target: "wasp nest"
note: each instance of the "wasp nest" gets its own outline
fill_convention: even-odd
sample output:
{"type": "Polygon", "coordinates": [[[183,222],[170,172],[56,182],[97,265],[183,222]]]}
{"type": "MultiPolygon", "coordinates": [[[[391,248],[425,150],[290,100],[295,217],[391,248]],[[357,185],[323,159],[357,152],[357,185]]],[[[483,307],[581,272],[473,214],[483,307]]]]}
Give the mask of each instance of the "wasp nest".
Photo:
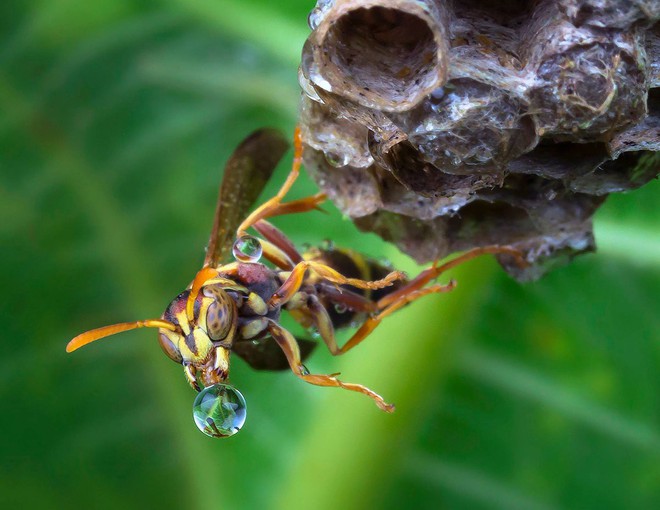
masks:
{"type": "Polygon", "coordinates": [[[660,170],[660,25],[660,0],[459,1],[425,0],[320,0],[308,19],[312,30],[303,51],[300,80],[303,91],[301,120],[307,167],[319,185],[360,228],[378,233],[423,263],[459,250],[490,244],[511,244],[526,252],[531,269],[504,266],[519,279],[535,278],[554,263],[594,248],[591,217],[609,193],[634,189],[654,178],[660,170]]]}

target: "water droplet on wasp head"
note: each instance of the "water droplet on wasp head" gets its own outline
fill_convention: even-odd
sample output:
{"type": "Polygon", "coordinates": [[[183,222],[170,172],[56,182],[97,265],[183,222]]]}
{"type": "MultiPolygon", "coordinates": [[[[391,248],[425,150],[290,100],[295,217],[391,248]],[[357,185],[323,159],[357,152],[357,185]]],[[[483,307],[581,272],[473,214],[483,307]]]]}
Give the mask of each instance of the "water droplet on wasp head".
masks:
{"type": "Polygon", "coordinates": [[[235,241],[232,249],[234,258],[239,262],[250,263],[254,263],[260,260],[263,251],[261,243],[257,238],[249,235],[244,235],[235,241]]]}
{"type": "Polygon", "coordinates": [[[193,405],[193,417],[197,427],[206,435],[212,437],[228,437],[237,433],[244,425],[246,418],[246,403],[242,394],[235,388],[226,384],[219,383],[203,389],[197,396],[193,405]]]}

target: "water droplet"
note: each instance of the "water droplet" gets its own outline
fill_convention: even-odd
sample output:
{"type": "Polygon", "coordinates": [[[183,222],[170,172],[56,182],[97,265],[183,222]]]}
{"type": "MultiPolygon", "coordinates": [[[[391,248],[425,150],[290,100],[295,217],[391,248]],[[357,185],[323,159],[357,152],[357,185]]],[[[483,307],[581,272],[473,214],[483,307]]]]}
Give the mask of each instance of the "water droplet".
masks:
{"type": "Polygon", "coordinates": [[[310,373],[309,369],[305,366],[306,365],[301,364],[300,367],[302,375],[309,375],[310,373]]]}
{"type": "Polygon", "coordinates": [[[335,311],[340,314],[342,314],[346,312],[347,310],[347,306],[343,304],[339,303],[336,303],[334,306],[335,311]]]}
{"type": "Polygon", "coordinates": [[[211,437],[229,437],[238,432],[244,425],[246,418],[246,403],[242,394],[235,388],[229,385],[218,383],[202,390],[197,396],[193,405],[193,416],[197,427],[205,434],[211,437]]]}
{"type": "Polygon", "coordinates": [[[333,167],[339,168],[343,167],[347,165],[349,161],[349,156],[346,154],[341,154],[334,152],[326,152],[325,157],[326,161],[333,167]]]}
{"type": "Polygon", "coordinates": [[[262,246],[260,241],[255,237],[248,235],[244,235],[236,240],[233,246],[233,255],[238,262],[251,263],[258,262],[262,255],[262,246]]]}
{"type": "Polygon", "coordinates": [[[334,243],[330,239],[326,239],[322,241],[320,246],[322,250],[327,251],[331,251],[335,249],[334,243]]]}
{"type": "Polygon", "coordinates": [[[442,86],[432,91],[429,97],[431,103],[436,104],[436,105],[441,102],[445,95],[445,90],[442,86]]]}
{"type": "Polygon", "coordinates": [[[311,30],[315,30],[318,26],[320,22],[320,18],[319,14],[315,8],[314,10],[312,10],[308,16],[308,25],[311,30]]]}
{"type": "Polygon", "coordinates": [[[330,0],[319,0],[316,6],[310,13],[308,17],[308,24],[311,30],[315,30],[319,25],[332,3],[330,0]]]}
{"type": "Polygon", "coordinates": [[[382,256],[377,258],[377,262],[382,266],[387,269],[393,269],[393,267],[394,267],[392,263],[388,258],[382,256]]]}

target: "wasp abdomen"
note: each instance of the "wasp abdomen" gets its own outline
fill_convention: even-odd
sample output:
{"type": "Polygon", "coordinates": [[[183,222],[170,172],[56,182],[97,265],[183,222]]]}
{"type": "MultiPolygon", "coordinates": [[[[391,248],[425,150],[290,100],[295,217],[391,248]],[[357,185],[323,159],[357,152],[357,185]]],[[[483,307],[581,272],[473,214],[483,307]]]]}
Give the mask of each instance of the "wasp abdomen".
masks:
{"type": "MultiPolygon", "coordinates": [[[[302,256],[307,260],[313,260],[328,265],[346,277],[372,281],[383,278],[393,270],[377,260],[368,258],[357,252],[349,249],[335,248],[330,249],[312,248],[302,256]]],[[[343,328],[360,321],[363,314],[349,309],[340,303],[334,303],[331,296],[320,294],[319,299],[328,312],[335,328],[343,328]]],[[[376,301],[401,287],[406,282],[401,280],[388,287],[376,290],[361,289],[348,285],[340,286],[372,301],[376,301]]]]}

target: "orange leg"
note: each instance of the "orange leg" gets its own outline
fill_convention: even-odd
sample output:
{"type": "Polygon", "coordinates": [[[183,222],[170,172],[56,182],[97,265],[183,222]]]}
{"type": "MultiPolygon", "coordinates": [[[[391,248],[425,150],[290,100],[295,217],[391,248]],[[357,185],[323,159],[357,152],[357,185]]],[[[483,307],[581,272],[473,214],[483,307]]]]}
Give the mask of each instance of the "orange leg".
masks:
{"type": "MultiPolygon", "coordinates": [[[[507,247],[490,246],[490,247],[475,248],[439,266],[435,263],[429,268],[421,272],[418,276],[395,291],[388,294],[375,303],[375,307],[378,313],[369,317],[347,342],[344,346],[338,349],[334,337],[334,332],[332,338],[323,336],[323,330],[319,327],[319,331],[332,354],[337,355],[347,352],[366,338],[380,323],[387,316],[411,302],[431,293],[450,292],[456,285],[453,280],[446,285],[434,285],[427,287],[425,286],[448,270],[479,255],[490,253],[504,253],[515,257],[517,262],[522,266],[526,265],[521,253],[517,250],[507,247]]],[[[323,317],[314,309],[318,321],[323,322],[323,317]]]]}
{"type": "Polygon", "coordinates": [[[286,253],[276,245],[267,240],[261,239],[260,241],[263,252],[263,257],[276,266],[276,267],[286,271],[290,271],[296,266],[287,253],[286,253]]]}
{"type": "Polygon", "coordinates": [[[303,212],[315,209],[326,199],[325,194],[320,193],[313,196],[283,204],[281,203],[283,199],[289,191],[299,176],[302,159],[302,142],[299,127],[296,127],[294,134],[294,155],[292,168],[287,178],[277,194],[259,207],[248,216],[241,224],[238,228],[236,236],[238,238],[243,236],[249,228],[259,221],[274,216],[299,212],[303,212]]]}
{"type": "Polygon", "coordinates": [[[382,309],[391,303],[396,301],[407,294],[420,289],[430,282],[436,279],[443,273],[463,263],[483,254],[505,254],[513,256],[521,267],[529,265],[522,257],[522,253],[515,249],[509,247],[493,246],[473,248],[472,249],[453,259],[439,266],[435,263],[429,268],[423,271],[415,278],[399,289],[382,298],[379,302],[379,308],[382,309]]]}
{"type": "Polygon", "coordinates": [[[340,350],[339,354],[344,354],[364,340],[380,323],[384,318],[409,303],[431,293],[440,293],[452,291],[455,286],[455,282],[451,281],[446,285],[433,285],[425,288],[412,291],[399,297],[398,299],[382,309],[377,315],[369,317],[340,350]]]}
{"type": "Polygon", "coordinates": [[[332,387],[337,387],[364,394],[372,399],[381,410],[392,413],[395,409],[394,405],[386,403],[382,397],[368,388],[358,384],[342,382],[333,375],[328,375],[310,374],[301,362],[300,349],[293,335],[274,321],[270,320],[268,327],[268,331],[282,349],[294,374],[306,382],[314,385],[332,387]]]}
{"type": "Polygon", "coordinates": [[[303,260],[302,256],[288,237],[281,231],[265,220],[261,220],[253,225],[253,228],[265,239],[270,242],[286,254],[292,262],[297,263],[303,260]]]}
{"type": "Polygon", "coordinates": [[[394,281],[406,278],[402,272],[396,271],[391,272],[384,279],[373,281],[369,281],[353,278],[348,278],[332,268],[324,264],[314,261],[302,261],[295,266],[288,277],[281,286],[273,295],[267,304],[271,307],[279,306],[286,303],[298,292],[304,280],[307,269],[310,269],[323,279],[337,285],[347,284],[362,289],[378,289],[390,286],[394,281]]]}

